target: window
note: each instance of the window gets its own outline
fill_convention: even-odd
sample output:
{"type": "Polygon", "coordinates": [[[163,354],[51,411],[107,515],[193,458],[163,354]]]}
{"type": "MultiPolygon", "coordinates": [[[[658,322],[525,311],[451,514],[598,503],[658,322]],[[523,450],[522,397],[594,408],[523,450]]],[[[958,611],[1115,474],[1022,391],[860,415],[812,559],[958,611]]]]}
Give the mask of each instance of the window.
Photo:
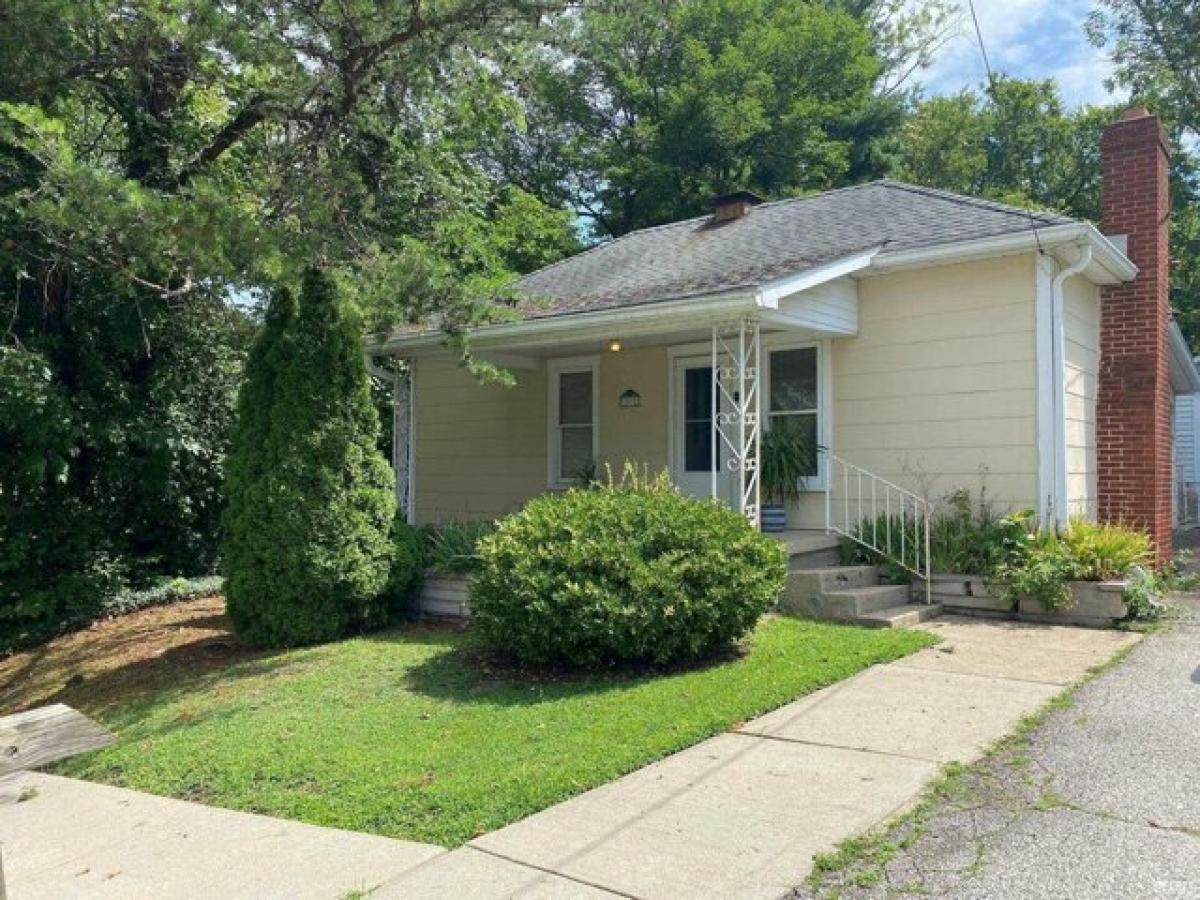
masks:
{"type": "Polygon", "coordinates": [[[583,361],[573,363],[564,361],[551,366],[550,375],[550,482],[552,486],[563,486],[572,482],[595,462],[597,441],[596,404],[596,367],[594,363],[583,361]]]}
{"type": "Polygon", "coordinates": [[[798,429],[810,450],[808,474],[815,477],[818,473],[817,450],[819,442],[818,411],[819,398],[818,381],[818,351],[814,346],[803,348],[770,351],[768,428],[798,429]]]}
{"type": "Polygon", "coordinates": [[[686,368],[684,372],[684,466],[686,472],[711,472],[713,459],[712,398],[713,390],[711,366],[686,368]]]}

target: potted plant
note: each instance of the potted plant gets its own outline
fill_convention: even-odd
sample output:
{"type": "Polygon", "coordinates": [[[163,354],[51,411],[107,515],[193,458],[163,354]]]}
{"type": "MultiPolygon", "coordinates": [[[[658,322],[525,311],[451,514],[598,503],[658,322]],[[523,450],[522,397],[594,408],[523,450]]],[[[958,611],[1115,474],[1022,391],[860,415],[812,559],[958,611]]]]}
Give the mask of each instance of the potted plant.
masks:
{"type": "Polygon", "coordinates": [[[761,489],[766,500],[761,507],[760,522],[763,532],[774,533],[785,531],[787,523],[786,505],[798,501],[802,492],[805,478],[811,473],[814,449],[800,429],[781,424],[777,424],[764,433],[761,443],[762,458],[760,467],[761,489]]]}

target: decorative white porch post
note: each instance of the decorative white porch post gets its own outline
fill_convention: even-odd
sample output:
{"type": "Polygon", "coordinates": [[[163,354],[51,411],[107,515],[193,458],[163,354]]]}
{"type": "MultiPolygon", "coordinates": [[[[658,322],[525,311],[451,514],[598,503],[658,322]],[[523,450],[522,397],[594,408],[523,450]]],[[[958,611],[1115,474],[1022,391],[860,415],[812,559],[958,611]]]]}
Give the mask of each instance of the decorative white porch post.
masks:
{"type": "Polygon", "coordinates": [[[412,523],[413,515],[413,460],[413,371],[411,361],[397,360],[399,368],[394,370],[376,363],[369,353],[366,359],[368,370],[371,375],[392,385],[392,463],[395,480],[394,492],[397,510],[403,512],[407,522],[412,523]]]}
{"type": "Polygon", "coordinates": [[[393,438],[392,442],[393,468],[395,475],[395,495],[397,509],[403,511],[407,522],[412,523],[413,503],[411,460],[412,432],[412,391],[413,381],[411,367],[406,365],[402,371],[398,372],[393,383],[393,438]]]}
{"type": "Polygon", "coordinates": [[[718,496],[717,466],[723,447],[727,454],[726,467],[735,477],[733,504],[736,510],[745,516],[755,528],[759,528],[761,489],[758,466],[761,448],[761,393],[760,389],[761,341],[759,324],[756,319],[745,317],[728,325],[714,325],[712,333],[712,368],[714,373],[712,394],[713,452],[712,496],[718,496]]]}

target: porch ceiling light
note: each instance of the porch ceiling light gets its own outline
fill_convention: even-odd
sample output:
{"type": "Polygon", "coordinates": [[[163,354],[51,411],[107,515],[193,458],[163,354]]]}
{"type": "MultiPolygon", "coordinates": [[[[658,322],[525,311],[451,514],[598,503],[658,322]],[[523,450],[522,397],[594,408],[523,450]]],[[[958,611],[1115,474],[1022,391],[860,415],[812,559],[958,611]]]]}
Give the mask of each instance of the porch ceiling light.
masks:
{"type": "Polygon", "coordinates": [[[621,339],[613,338],[608,341],[608,349],[612,352],[619,352],[622,348],[622,344],[621,339]]]}

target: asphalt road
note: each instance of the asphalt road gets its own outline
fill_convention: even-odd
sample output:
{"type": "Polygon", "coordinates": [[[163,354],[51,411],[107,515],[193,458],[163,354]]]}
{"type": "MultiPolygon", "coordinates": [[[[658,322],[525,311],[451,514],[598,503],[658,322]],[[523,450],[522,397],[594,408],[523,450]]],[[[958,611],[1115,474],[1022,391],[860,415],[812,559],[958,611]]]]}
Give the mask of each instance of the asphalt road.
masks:
{"type": "Polygon", "coordinates": [[[998,753],[954,782],[950,795],[938,802],[919,829],[910,825],[892,832],[892,839],[907,835],[913,840],[882,867],[861,864],[826,880],[818,889],[804,888],[793,897],[889,898],[893,897],[1024,898],[1189,898],[1200,898],[1200,596],[1177,598],[1186,610],[1167,632],[1150,634],[1123,663],[1083,686],[1068,707],[1057,710],[1024,741],[998,753]],[[874,884],[854,885],[858,875],[874,884]]]}

